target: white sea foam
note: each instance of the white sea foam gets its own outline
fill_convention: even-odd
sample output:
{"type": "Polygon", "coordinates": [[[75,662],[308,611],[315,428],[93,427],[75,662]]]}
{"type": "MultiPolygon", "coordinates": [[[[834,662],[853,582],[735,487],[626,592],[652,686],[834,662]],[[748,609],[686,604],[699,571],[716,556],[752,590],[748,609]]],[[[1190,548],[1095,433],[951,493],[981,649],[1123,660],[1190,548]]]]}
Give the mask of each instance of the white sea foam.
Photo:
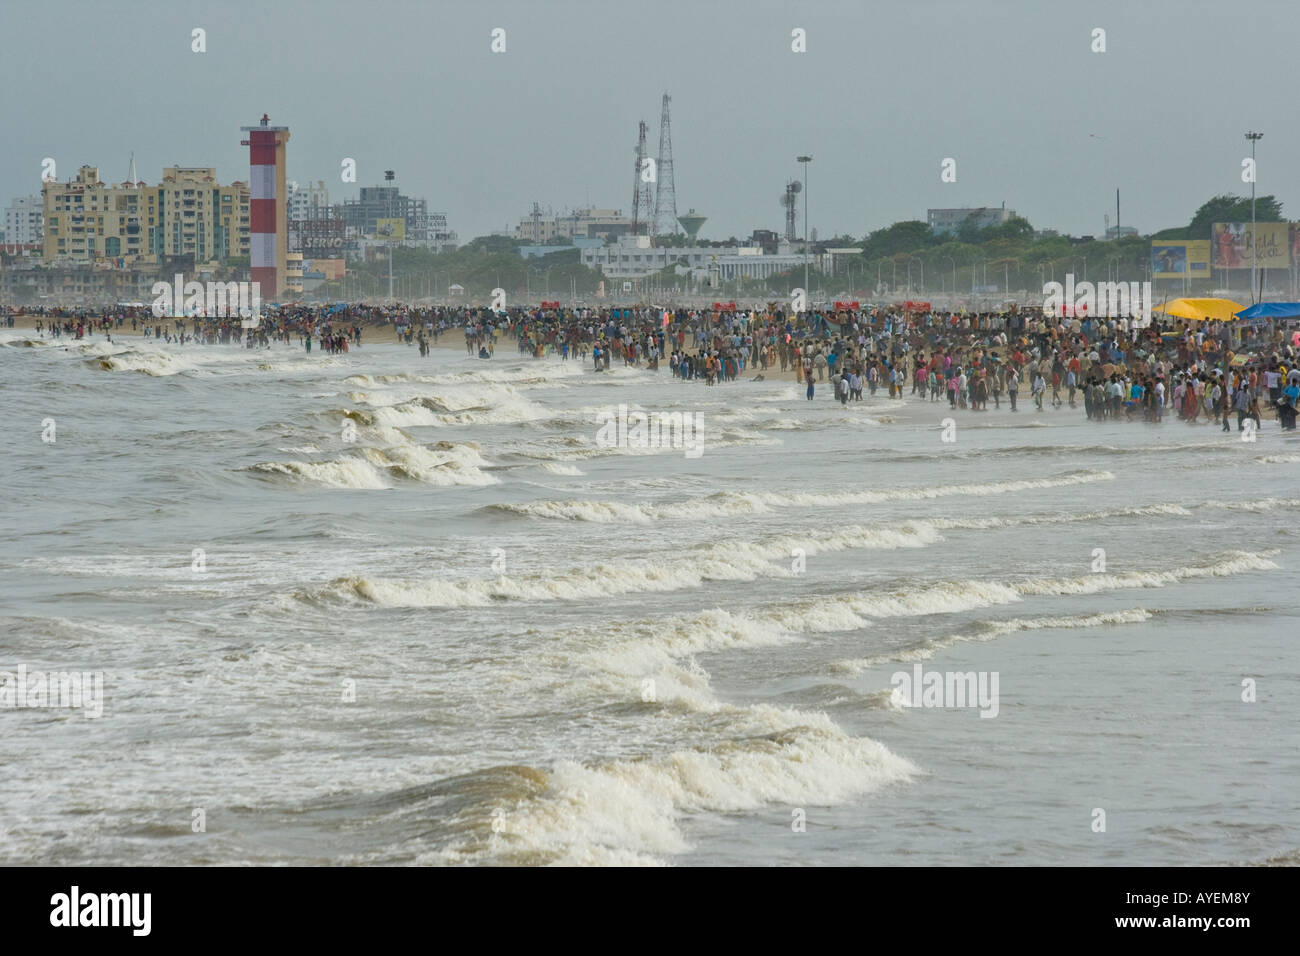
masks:
{"type": "MultiPolygon", "coordinates": [[[[918,770],[913,764],[872,739],[849,737],[824,716],[760,706],[749,709],[741,725],[707,748],[680,749],[644,760],[615,760],[589,765],[563,760],[550,772],[542,795],[521,800],[502,817],[502,835],[487,846],[484,854],[505,859],[537,859],[568,865],[654,864],[691,848],[680,830],[680,819],[690,813],[751,811],[767,805],[798,806],[837,804],[888,785],[908,781],[918,770]]],[[[436,855],[442,859],[464,859],[462,851],[436,855]]]]}
{"type": "Polygon", "coordinates": [[[797,492],[782,493],[761,491],[721,492],[702,498],[679,502],[637,504],[605,501],[544,501],[496,504],[490,507],[504,512],[531,517],[596,522],[627,522],[645,524],[658,520],[707,519],[731,515],[763,513],[779,509],[833,507],[847,505],[930,499],[954,496],[986,496],[1112,480],[1113,474],[1107,471],[1080,471],[1053,478],[1029,479],[872,491],[819,493],[797,492]]]}
{"type": "Polygon", "coordinates": [[[156,350],[146,350],[142,348],[100,354],[99,358],[93,360],[99,368],[109,371],[136,371],[147,375],[163,377],[194,370],[196,366],[194,362],[168,351],[156,350]]]}
{"type": "Polygon", "coordinates": [[[1166,570],[1115,574],[1092,574],[1071,578],[1027,578],[1007,581],[955,580],[795,599],[738,612],[715,611],[644,621],[621,621],[608,625],[606,630],[659,643],[677,653],[692,653],[729,646],[759,646],[797,639],[801,635],[867,628],[875,619],[960,613],[973,609],[1019,603],[1030,597],[1052,597],[1141,588],[1159,588],[1199,578],[1231,575],[1278,568],[1269,558],[1277,552],[1229,552],[1205,565],[1178,567],[1166,570]]]}
{"type": "Polygon", "coordinates": [[[490,464],[480,456],[478,446],[471,443],[440,442],[429,446],[405,442],[388,448],[362,447],[337,459],[318,462],[301,461],[265,462],[252,465],[248,470],[271,475],[280,475],[337,488],[370,489],[386,489],[392,487],[392,478],[404,478],[435,486],[480,486],[498,483],[499,479],[482,471],[481,467],[490,464]]]}
{"type": "Polygon", "coordinates": [[[350,457],[345,457],[334,461],[314,462],[296,460],[284,462],[265,462],[252,465],[248,470],[271,475],[281,475],[296,479],[338,488],[367,489],[385,489],[391,486],[373,465],[361,459],[350,457]]]}
{"type": "Polygon", "coordinates": [[[882,664],[894,662],[911,662],[931,659],[937,652],[958,642],[985,641],[1004,635],[1028,630],[1049,629],[1073,629],[1125,624],[1141,623],[1151,619],[1153,613],[1141,607],[1127,610],[1086,615],[1022,618],[983,622],[968,633],[953,634],[927,641],[920,645],[863,658],[838,661],[831,665],[831,670],[838,673],[857,675],[882,664]]]}
{"type": "MultiPolygon", "coordinates": [[[[331,583],[320,596],[354,597],[385,606],[420,607],[451,607],[484,606],[499,600],[538,601],[594,599],[611,595],[675,590],[701,586],[708,581],[749,581],[761,577],[791,577],[790,556],[797,547],[807,555],[861,548],[922,547],[940,540],[938,532],[926,522],[909,522],[894,528],[851,527],[811,538],[795,535],[773,536],[755,541],[730,541],[724,549],[702,544],[661,559],[632,560],[493,579],[404,579],[349,577],[331,583]]],[[[853,625],[854,619],[842,615],[834,620],[835,629],[853,625]]]]}

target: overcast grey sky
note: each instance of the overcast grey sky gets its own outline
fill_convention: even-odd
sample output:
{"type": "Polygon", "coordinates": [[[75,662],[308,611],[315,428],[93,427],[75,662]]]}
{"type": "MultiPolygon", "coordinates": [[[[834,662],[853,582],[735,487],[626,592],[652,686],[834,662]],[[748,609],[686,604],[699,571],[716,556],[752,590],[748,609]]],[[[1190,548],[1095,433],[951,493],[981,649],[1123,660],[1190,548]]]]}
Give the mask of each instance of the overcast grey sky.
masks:
{"type": "Polygon", "coordinates": [[[1124,223],[1146,231],[1186,223],[1196,206],[1215,193],[1250,193],[1240,176],[1247,129],[1261,131],[1258,192],[1277,194],[1291,218],[1300,218],[1300,138],[1294,81],[1300,0],[1130,0],[1123,2],[1036,0],[525,0],[316,0],[2,0],[0,202],[39,191],[42,158],[54,157],[61,181],[90,163],[112,182],[125,179],[132,149],[140,178],[154,184],[164,164],[215,166],[221,182],[249,179],[240,129],[265,113],[290,129],[289,178],[327,181],[333,200],[352,197],[392,167],[404,192],[429,199],[464,239],[517,223],[535,200],[557,209],[589,203],[630,212],[637,121],[646,119],[652,156],[658,147],[660,94],[671,92],[678,212],[693,207],[710,218],[700,235],[716,238],[783,226],[778,198],[787,179],[800,176],[795,155],[811,152],[810,223],[823,236],[863,233],[938,206],[1009,205],[1039,227],[1099,235],[1121,188],[1124,223]],[[342,158],[357,159],[358,184],[340,183],[342,158]],[[939,181],[944,157],[957,160],[957,182],[939,181]],[[506,29],[506,53],[490,52],[492,28],[506,29]],[[190,52],[194,27],[207,31],[207,53],[190,52]],[[1090,52],[1095,27],[1106,29],[1107,53],[1090,52]],[[791,52],[791,30],[807,32],[807,53],[791,52]]]}

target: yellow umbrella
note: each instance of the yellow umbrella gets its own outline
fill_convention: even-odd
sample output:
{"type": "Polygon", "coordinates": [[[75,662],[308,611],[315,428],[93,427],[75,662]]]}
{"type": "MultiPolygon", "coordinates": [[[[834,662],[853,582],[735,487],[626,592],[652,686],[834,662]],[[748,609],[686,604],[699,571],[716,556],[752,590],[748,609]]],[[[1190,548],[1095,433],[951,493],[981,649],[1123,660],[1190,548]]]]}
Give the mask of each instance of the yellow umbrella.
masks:
{"type": "Polygon", "coordinates": [[[1231,300],[1220,298],[1180,298],[1171,301],[1162,306],[1153,306],[1152,311],[1162,312],[1170,316],[1181,318],[1191,321],[1200,321],[1208,319],[1215,321],[1232,321],[1235,317],[1235,313],[1242,311],[1244,307],[1231,300]]]}

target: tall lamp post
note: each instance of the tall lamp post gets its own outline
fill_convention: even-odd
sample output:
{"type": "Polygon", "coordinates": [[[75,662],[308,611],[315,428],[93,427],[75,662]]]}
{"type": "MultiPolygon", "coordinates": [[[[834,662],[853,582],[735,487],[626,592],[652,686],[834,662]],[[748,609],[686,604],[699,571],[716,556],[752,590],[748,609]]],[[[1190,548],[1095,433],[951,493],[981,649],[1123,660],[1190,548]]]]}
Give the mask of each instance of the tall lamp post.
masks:
{"type": "Polygon", "coordinates": [[[1252,295],[1252,305],[1260,300],[1255,294],[1257,278],[1256,210],[1255,204],[1256,198],[1256,174],[1255,153],[1257,140],[1262,139],[1263,133],[1249,132],[1244,135],[1250,141],[1252,153],[1252,178],[1251,182],[1252,188],[1251,202],[1252,216],[1251,244],[1252,250],[1252,275],[1251,279],[1252,295]]]}
{"type": "Polygon", "coordinates": [[[804,167],[803,177],[804,181],[805,213],[804,219],[805,247],[805,279],[804,288],[805,296],[811,298],[808,287],[809,279],[809,265],[810,241],[808,227],[808,166],[814,158],[808,154],[796,158],[804,167]]]}

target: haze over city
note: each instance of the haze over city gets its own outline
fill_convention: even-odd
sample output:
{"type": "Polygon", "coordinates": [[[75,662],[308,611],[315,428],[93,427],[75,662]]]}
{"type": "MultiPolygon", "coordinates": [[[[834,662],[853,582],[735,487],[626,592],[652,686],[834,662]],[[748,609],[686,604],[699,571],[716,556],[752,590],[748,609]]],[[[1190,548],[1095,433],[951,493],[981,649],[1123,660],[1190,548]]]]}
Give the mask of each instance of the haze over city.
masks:
{"type": "Polygon", "coordinates": [[[539,3],[146,2],[119,7],[87,2],[5,6],[0,81],[12,92],[5,105],[6,149],[0,157],[0,198],[39,193],[42,159],[52,156],[64,181],[82,164],[96,165],[109,182],[124,179],[132,151],[142,178],[154,181],[163,165],[214,166],[221,182],[246,179],[248,161],[239,130],[265,113],[293,130],[287,174],[297,181],[324,180],[333,197],[349,198],[393,168],[398,185],[445,214],[462,239],[515,226],[536,201],[559,210],[589,205],[629,212],[637,121],[648,122],[652,154],[657,147],[660,95],[672,94],[677,204],[710,217],[700,236],[715,239],[781,226],[780,189],[802,173],[794,156],[810,153],[809,218],[818,236],[861,235],[901,219],[924,219],[926,207],[1009,206],[1038,227],[1099,236],[1120,188],[1123,223],[1145,232],[1183,224],[1208,196],[1249,191],[1239,178],[1247,130],[1261,130],[1258,190],[1279,197],[1287,214],[1300,213],[1292,171],[1300,158],[1288,72],[1293,4],[1280,0],[1252,3],[1248,17],[1229,4],[1198,2],[1052,4],[1007,0],[990,9],[963,2],[753,2],[742,7],[668,0],[651,4],[539,3]],[[340,182],[340,162],[357,159],[357,184],[340,182]],[[940,183],[940,163],[956,159],[956,183],[940,183]],[[192,29],[206,30],[206,53],[191,50],[192,29]],[[806,31],[807,53],[791,52],[795,28],[806,31]],[[494,28],[505,29],[505,53],[490,50],[494,28]],[[1106,52],[1092,52],[1094,28],[1105,29],[1106,52]]]}

